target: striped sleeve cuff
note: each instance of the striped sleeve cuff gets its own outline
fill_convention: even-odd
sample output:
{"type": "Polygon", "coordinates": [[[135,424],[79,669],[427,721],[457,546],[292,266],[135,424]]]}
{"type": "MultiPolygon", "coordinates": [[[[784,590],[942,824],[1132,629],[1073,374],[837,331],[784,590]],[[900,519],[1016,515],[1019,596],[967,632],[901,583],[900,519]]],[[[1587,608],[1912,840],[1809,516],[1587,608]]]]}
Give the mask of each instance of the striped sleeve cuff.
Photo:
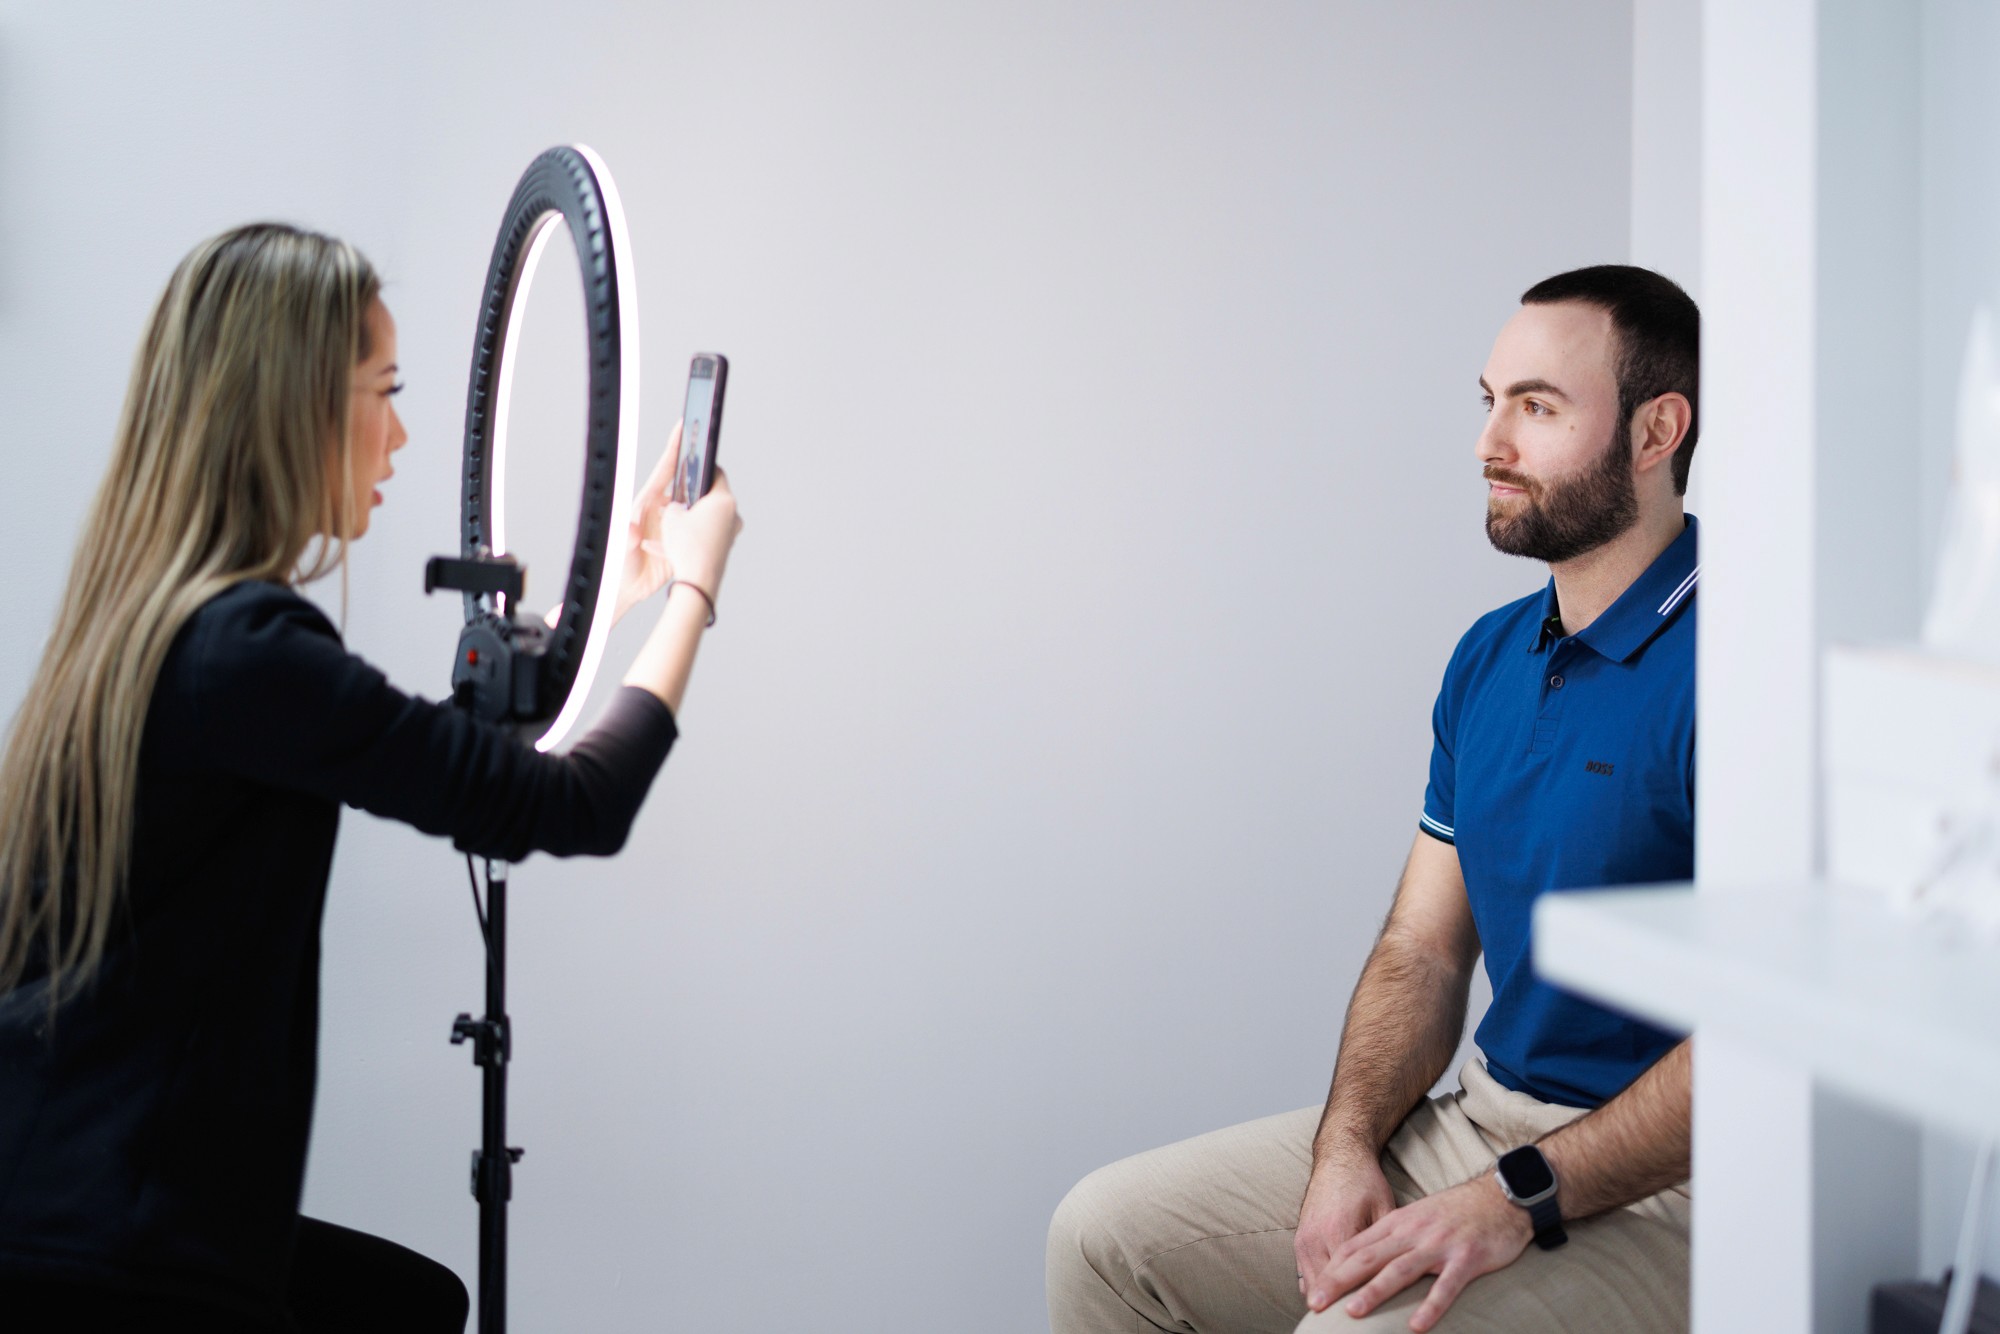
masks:
{"type": "Polygon", "coordinates": [[[1455,845],[1455,833],[1454,828],[1435,819],[1427,812],[1420,812],[1420,830],[1445,843],[1455,845]]]}

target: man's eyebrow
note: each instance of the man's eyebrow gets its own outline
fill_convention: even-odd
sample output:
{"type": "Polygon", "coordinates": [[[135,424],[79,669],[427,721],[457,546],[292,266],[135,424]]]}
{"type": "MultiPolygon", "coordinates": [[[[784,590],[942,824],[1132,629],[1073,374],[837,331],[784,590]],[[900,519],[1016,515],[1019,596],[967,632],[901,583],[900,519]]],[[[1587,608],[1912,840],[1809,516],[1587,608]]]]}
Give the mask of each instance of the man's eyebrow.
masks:
{"type": "Polygon", "coordinates": [[[395,363],[391,363],[379,370],[378,374],[393,374],[398,372],[399,366],[395,363]]]}
{"type": "Polygon", "coordinates": [[[1570,396],[1554,384],[1546,380],[1537,378],[1515,382],[1508,387],[1506,397],[1515,398],[1530,394],[1540,394],[1559,398],[1567,402],[1571,401],[1570,396]]]}

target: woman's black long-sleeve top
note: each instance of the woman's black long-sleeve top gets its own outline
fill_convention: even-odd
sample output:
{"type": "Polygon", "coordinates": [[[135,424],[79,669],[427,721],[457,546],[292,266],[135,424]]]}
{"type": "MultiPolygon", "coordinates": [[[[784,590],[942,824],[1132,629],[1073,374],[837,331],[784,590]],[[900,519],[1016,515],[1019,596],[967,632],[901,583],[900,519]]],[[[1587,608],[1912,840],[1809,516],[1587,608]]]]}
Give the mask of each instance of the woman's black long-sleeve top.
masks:
{"type": "Polygon", "coordinates": [[[505,729],[403,694],[343,646],[328,619],[288,587],[248,581],[213,598],[184,625],[170,650],[150,706],[141,752],[133,853],[123,907],[94,983],[49,1018],[45,982],[32,978],[0,999],[0,1272],[169,1292],[255,1311],[275,1310],[283,1296],[303,1175],[315,1084],[321,919],[341,804],[447,835],[464,851],[514,862],[535,849],[560,855],[616,852],[677,732],[670,710],[645,690],[623,689],[602,723],[563,756],[539,754],[505,729]]]}

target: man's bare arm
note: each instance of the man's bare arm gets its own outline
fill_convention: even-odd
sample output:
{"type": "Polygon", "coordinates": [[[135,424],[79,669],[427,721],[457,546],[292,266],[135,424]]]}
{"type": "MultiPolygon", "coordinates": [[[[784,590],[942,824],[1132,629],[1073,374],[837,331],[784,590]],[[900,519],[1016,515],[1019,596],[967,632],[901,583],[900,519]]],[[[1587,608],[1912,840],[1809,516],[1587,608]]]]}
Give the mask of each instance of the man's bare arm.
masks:
{"type": "Polygon", "coordinates": [[[1462,1037],[1471,975],[1479,954],[1479,943],[1455,847],[1419,832],[1414,843],[1389,914],[1350,1000],[1328,1101],[1314,1143],[1314,1164],[1361,1160],[1372,1163],[1402,1121],[1443,1074],[1462,1037]]]}
{"type": "Polygon", "coordinates": [[[1540,1140],[1540,1147],[1557,1175],[1562,1212],[1566,1218],[1580,1218],[1626,1205],[1688,1180],[1691,1173],[1691,1040],[1682,1040],[1614,1099],[1540,1140]]]}
{"type": "MultiPolygon", "coordinates": [[[[1328,1251],[1306,1286],[1309,1307],[1317,1312],[1346,1296],[1346,1314],[1357,1318],[1368,1314],[1425,1273],[1439,1276],[1410,1320],[1412,1330],[1430,1330],[1471,1280],[1513,1263],[1533,1238],[1527,1213],[1508,1202],[1490,1170],[1467,1181],[1384,1213],[1328,1251]]],[[[1687,1179],[1689,1173],[1690,1047],[1684,1040],[1616,1098],[1539,1141],[1557,1176],[1563,1215],[1574,1219],[1628,1204],[1687,1179]]]]}

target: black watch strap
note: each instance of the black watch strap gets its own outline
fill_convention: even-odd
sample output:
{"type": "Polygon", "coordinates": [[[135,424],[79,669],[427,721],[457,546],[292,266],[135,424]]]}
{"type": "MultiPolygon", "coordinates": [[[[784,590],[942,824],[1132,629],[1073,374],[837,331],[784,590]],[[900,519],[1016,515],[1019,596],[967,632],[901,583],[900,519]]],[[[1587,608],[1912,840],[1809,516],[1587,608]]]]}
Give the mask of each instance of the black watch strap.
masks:
{"type": "Polygon", "coordinates": [[[1553,1250],[1565,1244],[1568,1238],[1562,1223],[1560,1206],[1556,1197],[1552,1196],[1528,1207],[1534,1229],[1534,1241],[1543,1250],[1553,1250]]]}

